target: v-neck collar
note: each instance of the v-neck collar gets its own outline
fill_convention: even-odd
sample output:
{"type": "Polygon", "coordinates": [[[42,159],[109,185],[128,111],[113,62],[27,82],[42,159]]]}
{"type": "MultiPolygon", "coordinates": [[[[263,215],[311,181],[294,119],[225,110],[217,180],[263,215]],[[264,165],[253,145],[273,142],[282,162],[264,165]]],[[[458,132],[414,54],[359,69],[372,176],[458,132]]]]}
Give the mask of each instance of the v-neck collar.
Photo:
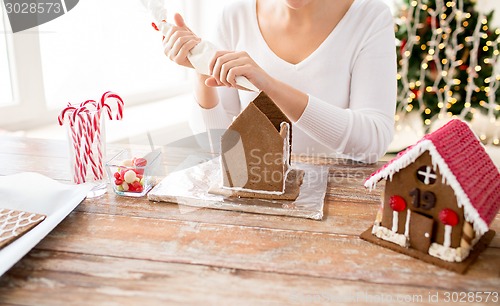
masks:
{"type": "Polygon", "coordinates": [[[331,40],[343,25],[347,21],[345,21],[359,3],[364,0],[353,0],[350,7],[341,19],[328,35],[321,43],[318,47],[305,58],[298,63],[294,64],[285,60],[279,56],[270,48],[268,44],[264,38],[262,33],[258,22],[257,9],[257,0],[253,0],[253,5],[252,9],[253,15],[253,25],[259,37],[258,38],[265,47],[267,52],[271,53],[273,57],[277,58],[278,60],[286,65],[297,68],[305,64],[315,57],[315,53],[316,54],[331,40]]]}

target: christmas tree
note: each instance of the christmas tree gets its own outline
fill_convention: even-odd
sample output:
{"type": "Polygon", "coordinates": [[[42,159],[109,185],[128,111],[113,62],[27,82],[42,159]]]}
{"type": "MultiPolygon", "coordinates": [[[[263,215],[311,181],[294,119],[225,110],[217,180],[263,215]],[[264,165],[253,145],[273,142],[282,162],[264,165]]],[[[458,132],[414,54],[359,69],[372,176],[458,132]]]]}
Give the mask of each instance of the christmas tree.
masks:
{"type": "MultiPolygon", "coordinates": [[[[432,122],[438,119],[454,117],[471,120],[476,113],[481,113],[491,121],[497,121],[500,114],[500,72],[499,63],[500,29],[494,29],[489,26],[494,12],[487,14],[476,11],[475,7],[476,1],[470,0],[403,0],[400,16],[396,20],[396,37],[398,41],[398,105],[396,121],[401,121],[410,113],[418,112],[425,127],[430,127],[432,122]]],[[[498,137],[492,142],[498,145],[498,137]]]]}

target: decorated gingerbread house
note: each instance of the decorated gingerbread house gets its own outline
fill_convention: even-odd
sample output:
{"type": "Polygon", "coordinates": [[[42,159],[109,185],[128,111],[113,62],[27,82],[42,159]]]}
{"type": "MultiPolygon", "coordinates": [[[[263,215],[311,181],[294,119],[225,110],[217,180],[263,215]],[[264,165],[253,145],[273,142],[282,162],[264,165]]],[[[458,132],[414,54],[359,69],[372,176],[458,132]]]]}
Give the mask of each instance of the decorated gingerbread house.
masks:
{"type": "Polygon", "coordinates": [[[223,135],[221,141],[221,152],[222,188],[239,191],[244,191],[253,193],[282,195],[285,191],[285,183],[291,167],[290,163],[291,145],[291,122],[287,117],[263,91],[259,96],[244,109],[235,119],[223,135]]]}
{"type": "Polygon", "coordinates": [[[436,131],[427,135],[417,143],[401,153],[395,158],[369,177],[365,183],[365,187],[373,189],[380,180],[386,180],[385,189],[382,195],[381,206],[371,233],[380,239],[391,242],[414,253],[408,255],[422,254],[448,262],[461,262],[468,257],[475,245],[489,230],[489,226],[500,209],[500,173],[476,137],[465,122],[455,119],[436,131]]]}

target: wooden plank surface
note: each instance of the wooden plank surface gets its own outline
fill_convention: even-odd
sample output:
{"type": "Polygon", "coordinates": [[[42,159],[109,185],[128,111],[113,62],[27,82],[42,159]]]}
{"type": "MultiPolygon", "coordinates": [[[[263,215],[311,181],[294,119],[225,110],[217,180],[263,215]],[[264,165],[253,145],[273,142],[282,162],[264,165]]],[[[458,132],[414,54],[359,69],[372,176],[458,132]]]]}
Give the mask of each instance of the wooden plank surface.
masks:
{"type": "Polygon", "coordinates": [[[446,291],[441,289],[433,289],[399,285],[396,290],[393,285],[367,284],[361,291],[359,286],[364,283],[325,278],[273,273],[198,265],[193,265],[132,259],[117,259],[113,257],[76,254],[36,250],[32,252],[5,277],[0,280],[0,292],[2,304],[22,300],[27,304],[40,305],[66,305],[70,304],[101,305],[165,305],[170,304],[237,305],[322,305],[327,304],[338,305],[344,303],[354,305],[387,305],[399,301],[412,300],[419,305],[437,305],[429,301],[430,296],[441,296],[441,301],[446,291]],[[9,289],[7,284],[24,288],[7,295],[9,289]],[[46,296],[58,296],[58,301],[48,300],[46,296]]]}
{"type": "MultiPolygon", "coordinates": [[[[299,158],[301,162],[327,165],[331,168],[325,206],[325,217],[323,221],[195,208],[117,196],[110,191],[102,197],[86,200],[32,251],[12,269],[0,278],[0,305],[61,305],[76,304],[117,305],[132,304],[161,305],[173,303],[204,304],[265,304],[274,305],[307,304],[316,305],[327,304],[386,305],[407,301],[420,305],[436,304],[432,299],[439,296],[441,303],[449,292],[500,291],[500,238],[496,235],[491,245],[465,275],[459,275],[360,240],[358,235],[372,224],[378,207],[381,187],[369,193],[362,185],[365,178],[381,165],[364,165],[342,160],[299,158]]],[[[0,137],[0,176],[23,171],[36,171],[64,182],[69,178],[64,142],[0,137]]],[[[190,152],[179,150],[164,160],[163,166],[169,171],[177,167],[190,152]]],[[[500,232],[500,219],[498,215],[490,228],[500,232]]],[[[108,157],[120,149],[110,146],[108,157]]]]}

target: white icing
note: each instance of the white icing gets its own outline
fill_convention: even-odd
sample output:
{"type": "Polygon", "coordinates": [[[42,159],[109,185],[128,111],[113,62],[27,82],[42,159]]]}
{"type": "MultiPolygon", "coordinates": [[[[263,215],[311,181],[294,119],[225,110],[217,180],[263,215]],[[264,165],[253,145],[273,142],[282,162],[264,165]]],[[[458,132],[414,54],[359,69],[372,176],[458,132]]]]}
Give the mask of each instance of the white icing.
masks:
{"type": "MultiPolygon", "coordinates": [[[[428,167],[427,165],[425,173],[424,171],[417,171],[419,172],[416,172],[424,177],[424,184],[429,185],[430,183],[430,178],[435,179],[437,178],[436,174],[432,173],[432,169],[429,165],[428,167]]],[[[432,167],[435,168],[435,166],[432,167]]]]}
{"type": "Polygon", "coordinates": [[[460,247],[456,248],[452,248],[442,245],[436,243],[432,243],[428,251],[429,255],[436,257],[448,262],[461,262],[468,256],[470,252],[470,248],[462,248],[460,247]]]}
{"type": "Polygon", "coordinates": [[[408,238],[409,237],[409,233],[410,217],[410,211],[411,210],[407,209],[407,213],[405,227],[405,231],[404,235],[408,238]]]}
{"type": "Polygon", "coordinates": [[[291,165],[290,158],[290,125],[286,122],[282,122],[280,126],[280,129],[286,128],[286,134],[284,138],[283,157],[283,162],[284,164],[289,166],[291,165]]]}
{"type": "Polygon", "coordinates": [[[393,215],[392,228],[392,232],[396,233],[398,230],[399,223],[398,220],[399,215],[397,211],[393,211],[393,215]]]}
{"type": "Polygon", "coordinates": [[[378,228],[381,225],[380,222],[375,222],[372,228],[372,234],[375,235],[378,228]]]}
{"type": "Polygon", "coordinates": [[[435,147],[432,141],[426,139],[418,143],[402,156],[395,160],[385,168],[368,179],[364,185],[371,189],[375,188],[378,181],[383,179],[387,179],[395,173],[411,164],[426,151],[428,151],[432,159],[432,163],[433,167],[438,168],[442,176],[443,183],[449,185],[453,190],[455,194],[459,208],[463,207],[465,220],[472,224],[477,237],[480,237],[488,231],[488,226],[485,221],[481,218],[477,210],[474,208],[467,195],[448,166],[435,147]]]}
{"type": "Polygon", "coordinates": [[[405,235],[396,233],[382,226],[377,225],[375,224],[372,229],[372,233],[379,238],[383,239],[384,240],[392,242],[399,245],[403,247],[407,247],[408,245],[408,240],[406,236],[405,235]]]}
{"type": "Polygon", "coordinates": [[[286,185],[286,180],[290,171],[291,171],[291,166],[290,145],[290,125],[286,122],[282,122],[280,126],[280,129],[286,128],[286,134],[284,138],[283,153],[283,163],[286,168],[284,175],[283,186],[282,193],[284,193],[286,185]]]}
{"type": "Polygon", "coordinates": [[[451,225],[445,225],[444,241],[443,244],[444,247],[450,247],[451,243],[451,239],[452,227],[451,225]]]}
{"type": "Polygon", "coordinates": [[[236,191],[242,191],[256,193],[262,194],[281,195],[285,192],[283,191],[271,191],[257,190],[239,187],[231,187],[223,186],[222,184],[222,189],[224,189],[236,191]]]}

